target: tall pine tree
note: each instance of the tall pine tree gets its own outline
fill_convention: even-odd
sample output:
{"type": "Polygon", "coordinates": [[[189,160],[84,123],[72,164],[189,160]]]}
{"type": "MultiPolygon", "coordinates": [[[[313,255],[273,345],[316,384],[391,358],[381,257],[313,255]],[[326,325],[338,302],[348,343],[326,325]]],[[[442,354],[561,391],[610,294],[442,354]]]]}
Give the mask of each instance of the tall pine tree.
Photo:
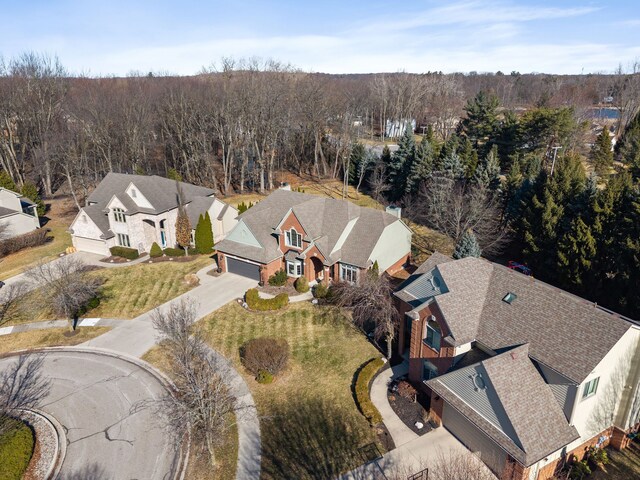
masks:
{"type": "Polygon", "coordinates": [[[577,217],[571,224],[569,231],[561,238],[558,244],[558,267],[560,280],[564,288],[571,290],[577,293],[584,294],[589,283],[589,277],[592,275],[591,270],[593,260],[596,255],[596,241],[589,226],[585,223],[581,217],[577,217]]]}
{"type": "Polygon", "coordinates": [[[606,125],[598,136],[594,144],[591,149],[590,155],[590,159],[598,176],[603,177],[608,176],[613,165],[613,155],[611,137],[610,139],[609,130],[606,125]]]}
{"type": "Polygon", "coordinates": [[[459,259],[467,257],[481,257],[481,249],[479,244],[477,238],[471,229],[465,231],[456,245],[452,256],[455,259],[459,259]]]}
{"type": "Polygon", "coordinates": [[[416,153],[416,146],[414,136],[411,129],[407,128],[398,143],[398,149],[391,157],[391,161],[389,165],[389,179],[391,186],[389,194],[392,200],[399,200],[404,194],[406,190],[406,184],[412,164],[413,165],[416,153]]]}

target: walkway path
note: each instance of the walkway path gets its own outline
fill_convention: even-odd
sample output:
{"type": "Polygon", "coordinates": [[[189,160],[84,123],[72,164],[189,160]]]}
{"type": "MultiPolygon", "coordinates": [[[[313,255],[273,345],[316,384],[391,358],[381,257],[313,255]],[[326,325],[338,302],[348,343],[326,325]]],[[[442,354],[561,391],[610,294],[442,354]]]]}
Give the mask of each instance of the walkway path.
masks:
{"type": "MultiPolygon", "coordinates": [[[[15,333],[20,333],[28,331],[49,329],[52,328],[64,328],[69,327],[69,320],[50,320],[48,321],[27,323],[4,327],[0,327],[0,336],[15,333]]],[[[104,326],[113,327],[120,326],[122,323],[129,322],[129,320],[119,319],[92,318],[83,318],[78,323],[77,327],[83,327],[104,326]]]]}

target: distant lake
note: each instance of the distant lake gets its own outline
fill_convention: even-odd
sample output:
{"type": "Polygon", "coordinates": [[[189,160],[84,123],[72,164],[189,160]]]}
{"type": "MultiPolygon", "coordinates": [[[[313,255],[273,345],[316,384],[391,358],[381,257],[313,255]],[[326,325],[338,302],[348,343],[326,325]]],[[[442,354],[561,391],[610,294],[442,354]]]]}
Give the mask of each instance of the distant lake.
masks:
{"type": "Polygon", "coordinates": [[[619,118],[620,116],[618,109],[612,108],[602,107],[604,108],[594,108],[589,110],[588,113],[589,118],[600,119],[605,119],[614,120],[619,118]]]}

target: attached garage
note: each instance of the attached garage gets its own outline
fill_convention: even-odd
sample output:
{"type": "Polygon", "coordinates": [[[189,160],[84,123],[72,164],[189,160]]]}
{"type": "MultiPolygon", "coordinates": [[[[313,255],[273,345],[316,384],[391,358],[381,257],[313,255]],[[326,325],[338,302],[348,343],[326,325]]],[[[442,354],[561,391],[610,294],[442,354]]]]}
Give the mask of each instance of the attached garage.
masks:
{"type": "Polygon", "coordinates": [[[442,424],[446,428],[470,450],[478,455],[481,459],[496,475],[500,476],[505,465],[507,457],[506,453],[485,434],[453,407],[445,402],[443,411],[442,424]]]}
{"type": "Polygon", "coordinates": [[[260,277],[259,266],[255,264],[239,259],[226,256],[227,268],[228,272],[243,276],[254,280],[259,283],[260,277]]]}
{"type": "Polygon", "coordinates": [[[109,251],[106,244],[105,240],[73,236],[73,244],[75,248],[79,251],[83,251],[97,254],[105,256],[109,256],[109,251]]]}

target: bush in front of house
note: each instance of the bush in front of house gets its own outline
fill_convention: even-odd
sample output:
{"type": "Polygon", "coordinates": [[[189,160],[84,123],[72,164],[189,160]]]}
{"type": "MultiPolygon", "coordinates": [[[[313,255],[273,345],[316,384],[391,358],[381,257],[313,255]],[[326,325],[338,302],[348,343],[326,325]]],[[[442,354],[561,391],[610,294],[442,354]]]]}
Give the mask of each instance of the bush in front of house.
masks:
{"type": "Polygon", "coordinates": [[[250,340],[243,344],[239,350],[241,361],[244,367],[258,378],[264,371],[272,376],[277,376],[286,368],[289,358],[289,345],[286,339],[270,337],[259,337],[250,340]]]}
{"type": "Polygon", "coordinates": [[[327,285],[323,283],[319,283],[314,286],[313,291],[313,295],[314,297],[319,299],[323,299],[327,297],[328,291],[329,289],[327,285]]]}
{"type": "Polygon", "coordinates": [[[211,219],[207,210],[204,215],[201,214],[195,230],[195,247],[199,254],[209,254],[213,251],[214,243],[211,219]]]}
{"type": "Polygon", "coordinates": [[[268,280],[269,285],[274,286],[284,286],[287,281],[287,276],[286,272],[282,269],[277,271],[274,275],[270,276],[268,280]]]}
{"type": "Polygon", "coordinates": [[[151,258],[155,258],[160,257],[164,254],[160,246],[155,242],[154,242],[151,247],[149,254],[151,258]]]}
{"type": "Polygon", "coordinates": [[[356,380],[355,391],[356,399],[359,409],[371,425],[376,425],[382,422],[382,417],[370,398],[369,385],[376,374],[384,364],[383,360],[380,358],[374,358],[369,361],[360,371],[356,380]]]}
{"type": "Polygon", "coordinates": [[[35,247],[43,244],[47,242],[47,235],[49,230],[45,228],[40,228],[40,229],[0,241],[0,258],[19,251],[25,248],[35,247]]]}
{"type": "Polygon", "coordinates": [[[269,311],[281,309],[289,303],[289,298],[286,293],[282,293],[272,298],[268,299],[260,298],[257,289],[254,288],[247,291],[245,295],[245,301],[250,309],[258,311],[269,311]]]}
{"type": "Polygon", "coordinates": [[[300,276],[302,277],[297,278],[294,284],[295,290],[299,293],[304,293],[308,292],[310,288],[309,285],[308,281],[305,276],[300,276]]]}
{"type": "Polygon", "coordinates": [[[126,247],[118,246],[114,246],[109,249],[112,256],[119,257],[131,260],[135,260],[139,257],[139,253],[137,249],[126,247]]]}

